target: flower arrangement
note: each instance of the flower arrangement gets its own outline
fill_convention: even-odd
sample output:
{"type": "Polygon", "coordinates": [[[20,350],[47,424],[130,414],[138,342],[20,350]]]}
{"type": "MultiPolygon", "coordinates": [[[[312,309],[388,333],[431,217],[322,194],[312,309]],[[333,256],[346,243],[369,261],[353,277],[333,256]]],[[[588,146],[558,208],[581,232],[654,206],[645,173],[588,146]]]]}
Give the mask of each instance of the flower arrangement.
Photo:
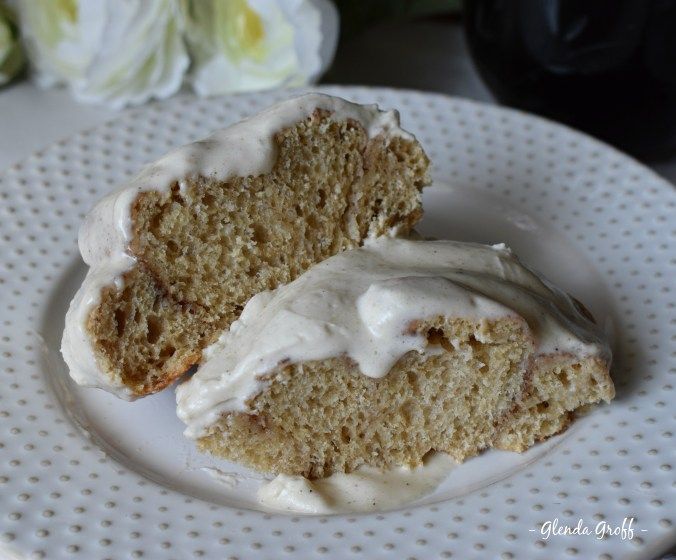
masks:
{"type": "Polygon", "coordinates": [[[200,97],[256,90],[304,85],[318,80],[332,62],[339,36],[339,20],[342,36],[348,36],[379,20],[421,16],[458,10],[460,0],[0,0],[0,86],[21,74],[27,59],[31,78],[39,87],[65,86],[78,101],[121,108],[171,96],[187,83],[200,97]]]}
{"type": "Polygon", "coordinates": [[[311,83],[323,73],[332,61],[338,37],[339,18],[335,5],[328,0],[17,0],[19,28],[13,12],[0,0],[0,83],[8,81],[20,71],[23,51],[17,37],[20,29],[33,80],[40,87],[66,86],[78,101],[105,104],[115,109],[172,96],[186,82],[199,96],[206,96],[311,83]]]}

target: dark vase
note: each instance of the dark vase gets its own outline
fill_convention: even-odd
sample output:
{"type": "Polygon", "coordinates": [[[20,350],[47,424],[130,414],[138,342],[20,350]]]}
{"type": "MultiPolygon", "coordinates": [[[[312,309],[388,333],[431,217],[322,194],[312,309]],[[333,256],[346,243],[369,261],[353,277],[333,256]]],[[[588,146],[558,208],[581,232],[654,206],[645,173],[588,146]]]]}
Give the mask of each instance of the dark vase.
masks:
{"type": "Polygon", "coordinates": [[[642,159],[655,160],[676,156],[676,0],[465,0],[464,21],[467,43],[480,75],[499,102],[548,117],[581,129],[642,159]]]}

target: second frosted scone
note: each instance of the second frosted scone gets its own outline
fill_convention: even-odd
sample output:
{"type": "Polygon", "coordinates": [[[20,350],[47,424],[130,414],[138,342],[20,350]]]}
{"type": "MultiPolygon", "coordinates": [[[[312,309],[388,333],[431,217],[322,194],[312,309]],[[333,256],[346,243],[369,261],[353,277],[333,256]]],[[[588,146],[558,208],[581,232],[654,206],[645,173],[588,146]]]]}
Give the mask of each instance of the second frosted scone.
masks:
{"type": "Polygon", "coordinates": [[[178,415],[187,424],[186,435],[197,440],[201,449],[265,472],[322,477],[368,465],[381,468],[419,464],[429,451],[444,451],[461,461],[492,445],[520,451],[564,429],[579,406],[613,398],[615,392],[608,371],[610,352],[593,322],[573,299],[548,285],[521,264],[505,247],[443,241],[417,241],[381,238],[322,262],[288,285],[253,297],[238,320],[205,354],[206,360],[194,376],[177,389],[178,415]]]}

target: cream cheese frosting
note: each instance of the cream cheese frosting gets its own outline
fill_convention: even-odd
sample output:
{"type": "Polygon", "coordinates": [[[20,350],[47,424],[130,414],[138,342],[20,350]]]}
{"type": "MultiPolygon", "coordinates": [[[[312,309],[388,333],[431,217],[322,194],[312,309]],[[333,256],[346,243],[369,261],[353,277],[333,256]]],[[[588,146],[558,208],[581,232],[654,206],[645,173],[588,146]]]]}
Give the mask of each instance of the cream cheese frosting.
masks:
{"type": "Polygon", "coordinates": [[[280,474],[272,480],[261,485],[257,493],[257,498],[260,504],[274,510],[289,512],[311,514],[335,514],[357,512],[373,512],[393,509],[414,501],[434,491],[458,464],[447,454],[436,452],[425,458],[423,464],[415,468],[397,467],[384,471],[373,467],[363,466],[351,473],[337,473],[325,478],[310,480],[304,477],[280,474]]]}
{"type": "Polygon", "coordinates": [[[448,241],[420,241],[390,238],[368,240],[364,247],[338,254],[315,266],[289,284],[254,296],[245,307],[239,320],[211,346],[205,349],[202,364],[194,376],[177,388],[177,413],[186,426],[185,435],[190,438],[204,437],[225,412],[248,410],[248,402],[270,382],[268,374],[280,364],[347,356],[355,361],[363,375],[382,378],[407,351],[432,352],[440,350],[429,345],[425,336],[411,332],[410,326],[413,321],[442,316],[483,320],[514,316],[525,319],[535,340],[537,354],[566,353],[581,357],[601,356],[609,360],[609,351],[596,325],[584,315],[573,300],[522,265],[507,247],[448,241]]]}
{"type": "Polygon", "coordinates": [[[118,291],[124,287],[124,274],[134,266],[136,261],[128,249],[132,236],[131,207],[137,196],[144,191],[168,192],[175,183],[184,191],[188,179],[201,176],[223,181],[240,176],[260,175],[271,171],[277,158],[276,133],[306,118],[318,109],[330,113],[333,121],[355,120],[365,128],[370,139],[377,136],[413,138],[399,127],[399,114],[395,111],[380,111],[376,105],[358,105],[336,97],[312,93],[282,102],[252,117],[220,131],[205,139],[179,148],[141,170],[139,174],[117,190],[104,198],[90,211],[79,231],[78,243],[84,262],[91,267],[84,281],[71,303],[67,315],[61,350],[73,379],[81,385],[104,388],[122,398],[133,399],[133,395],[120,379],[100,370],[87,328],[87,321],[92,310],[99,304],[102,288],[113,285],[118,291]]]}

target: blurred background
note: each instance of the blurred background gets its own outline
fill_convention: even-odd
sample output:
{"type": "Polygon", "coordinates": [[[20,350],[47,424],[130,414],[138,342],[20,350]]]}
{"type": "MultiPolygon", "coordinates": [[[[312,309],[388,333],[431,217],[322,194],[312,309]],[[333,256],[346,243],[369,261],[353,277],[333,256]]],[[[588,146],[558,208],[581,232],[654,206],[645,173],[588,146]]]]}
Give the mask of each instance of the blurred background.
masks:
{"type": "MultiPolygon", "coordinates": [[[[668,179],[676,183],[676,0],[367,0],[0,0],[0,171],[54,142],[117,117],[120,111],[176,96],[207,97],[316,84],[340,84],[408,88],[442,93],[526,110],[578,128],[631,154],[668,179]]],[[[664,558],[676,559],[676,550],[664,558]]]]}
{"type": "Polygon", "coordinates": [[[0,0],[0,169],[55,141],[114,117],[118,111],[174,96],[211,96],[320,83],[385,86],[440,92],[527,110],[581,129],[633,155],[672,181],[676,180],[676,0],[465,0],[189,0],[0,0]]]}

